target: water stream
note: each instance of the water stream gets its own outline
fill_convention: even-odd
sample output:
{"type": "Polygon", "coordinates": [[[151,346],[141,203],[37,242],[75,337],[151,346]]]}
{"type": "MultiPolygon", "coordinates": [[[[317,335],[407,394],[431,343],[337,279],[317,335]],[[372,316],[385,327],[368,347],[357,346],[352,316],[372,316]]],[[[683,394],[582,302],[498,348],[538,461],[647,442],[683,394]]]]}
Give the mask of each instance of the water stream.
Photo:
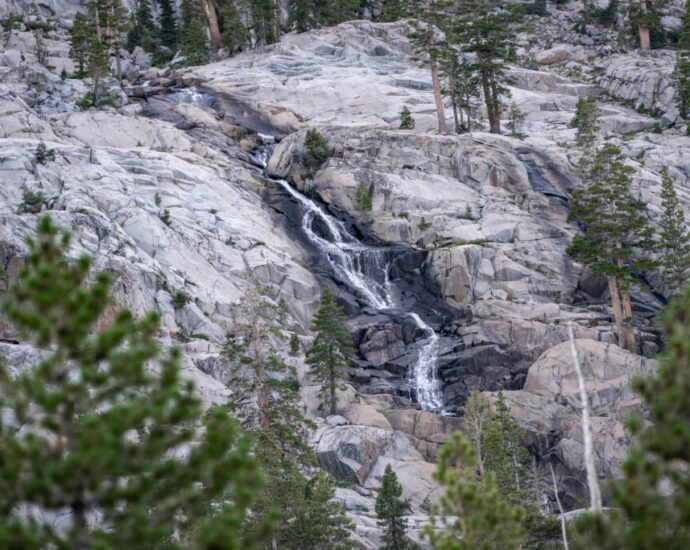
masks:
{"type": "MultiPolygon", "coordinates": [[[[398,307],[389,277],[391,256],[388,250],[364,244],[349,232],[345,223],[331,215],[320,205],[299,192],[284,180],[269,178],[283,189],[298,202],[302,210],[301,229],[306,238],[320,251],[327,260],[335,277],[374,310],[381,311],[398,307]]],[[[410,370],[409,383],[422,410],[444,414],[442,394],[437,374],[438,335],[417,313],[406,313],[427,336],[419,347],[415,361],[410,370]]],[[[270,148],[266,146],[258,148],[255,157],[258,163],[265,168],[270,154],[270,148]]],[[[272,139],[267,136],[261,136],[265,143],[271,143],[272,139]]]]}

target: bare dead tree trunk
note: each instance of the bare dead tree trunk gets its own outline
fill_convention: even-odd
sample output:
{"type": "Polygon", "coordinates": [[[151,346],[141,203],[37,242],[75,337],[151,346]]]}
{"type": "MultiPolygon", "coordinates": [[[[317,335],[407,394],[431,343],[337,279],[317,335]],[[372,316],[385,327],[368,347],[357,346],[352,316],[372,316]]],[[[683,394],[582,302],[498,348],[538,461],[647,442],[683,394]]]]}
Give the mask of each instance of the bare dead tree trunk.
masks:
{"type": "Polygon", "coordinates": [[[584,449],[584,459],[590,496],[590,509],[595,513],[601,512],[602,506],[601,494],[597,476],[593,453],[593,449],[589,410],[588,397],[586,392],[585,381],[579,361],[578,355],[572,328],[572,322],[569,320],[568,325],[571,353],[577,376],[582,412],[582,422],[584,449]]]}
{"type": "Polygon", "coordinates": [[[558,490],[555,476],[553,468],[550,462],[549,465],[553,483],[555,498],[560,512],[561,526],[562,536],[563,540],[564,550],[569,550],[564,512],[558,495],[558,490]]]}
{"type": "Polygon", "coordinates": [[[636,353],[636,344],[633,325],[632,327],[632,314],[631,301],[629,293],[626,289],[621,291],[621,296],[623,307],[623,312],[625,317],[624,322],[624,328],[626,343],[626,349],[632,353],[636,353]]]}
{"type": "Polygon", "coordinates": [[[621,307],[619,292],[616,278],[608,275],[607,280],[611,297],[612,305],[618,338],[618,344],[620,347],[625,349],[625,337],[623,327],[623,315],[621,307]]]}

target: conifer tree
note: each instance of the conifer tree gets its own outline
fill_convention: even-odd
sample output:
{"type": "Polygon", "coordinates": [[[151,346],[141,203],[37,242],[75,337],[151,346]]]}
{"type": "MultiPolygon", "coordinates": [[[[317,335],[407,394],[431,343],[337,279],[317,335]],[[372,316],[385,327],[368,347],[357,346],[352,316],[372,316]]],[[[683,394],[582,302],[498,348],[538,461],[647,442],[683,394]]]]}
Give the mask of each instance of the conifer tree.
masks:
{"type": "Polygon", "coordinates": [[[457,17],[453,19],[451,39],[460,43],[462,51],[474,54],[475,60],[472,64],[473,69],[477,74],[483,95],[491,133],[500,133],[501,99],[508,91],[505,85],[509,80],[505,72],[504,60],[510,56],[510,47],[514,43],[515,33],[512,24],[518,20],[522,12],[517,5],[506,5],[495,0],[484,1],[478,0],[459,0],[456,4],[457,17]]]}
{"type": "MultiPolygon", "coordinates": [[[[680,115],[683,119],[687,120],[690,115],[690,4],[686,3],[678,41],[676,48],[676,63],[673,75],[673,80],[676,93],[676,102],[680,115]]],[[[690,133],[690,124],[686,129],[686,133],[690,133]]]]}
{"type": "Polygon", "coordinates": [[[403,106],[403,107],[400,113],[400,124],[399,129],[415,129],[415,121],[411,114],[410,110],[407,106],[403,106]]]}
{"type": "Polygon", "coordinates": [[[620,149],[607,143],[596,155],[589,173],[589,186],[573,193],[568,220],[578,222],[585,233],[575,236],[566,253],[583,264],[591,266],[592,272],[607,277],[619,339],[619,345],[634,353],[636,345],[632,325],[632,313],[629,291],[630,285],[635,282],[634,274],[640,270],[653,268],[655,264],[648,255],[654,244],[644,201],[634,197],[630,190],[632,167],[626,166],[620,149]]]}
{"type": "Polygon", "coordinates": [[[476,390],[470,393],[465,404],[463,417],[464,419],[463,429],[472,444],[476,450],[476,462],[478,469],[480,482],[483,482],[485,472],[484,468],[485,456],[484,444],[487,426],[491,417],[491,405],[489,399],[476,390]]]}
{"type": "Polygon", "coordinates": [[[255,38],[255,44],[260,45],[276,43],[279,37],[279,22],[278,17],[279,11],[275,0],[248,0],[250,13],[252,24],[251,28],[255,38]]]}
{"type": "Polygon", "coordinates": [[[213,0],[200,0],[204,11],[206,24],[208,31],[211,49],[215,51],[222,47],[222,42],[216,7],[216,2],[213,0]]]}
{"type": "Polygon", "coordinates": [[[512,504],[518,504],[524,501],[524,497],[531,485],[531,472],[529,466],[529,454],[525,447],[521,445],[518,426],[510,417],[510,410],[501,391],[498,391],[496,404],[496,413],[486,423],[486,430],[483,440],[484,472],[492,472],[494,476],[496,485],[502,497],[512,504]]]}
{"type": "Polygon", "coordinates": [[[122,72],[120,51],[124,43],[123,38],[124,33],[129,30],[129,22],[127,16],[127,11],[121,0],[106,0],[105,7],[106,21],[105,42],[108,47],[113,49],[115,55],[117,76],[119,81],[122,82],[122,72]]]}
{"type": "Polygon", "coordinates": [[[576,144],[582,150],[583,156],[588,158],[593,157],[595,140],[599,127],[599,111],[594,96],[585,97],[581,96],[577,100],[575,116],[570,123],[570,127],[576,129],[576,144]]]}
{"type": "Polygon", "coordinates": [[[135,8],[132,14],[132,18],[131,29],[128,34],[127,41],[127,49],[131,52],[137,46],[139,46],[148,52],[155,52],[155,38],[158,32],[154,20],[150,4],[150,0],[136,0],[135,8]]]}
{"type": "Polygon", "coordinates": [[[395,473],[390,464],[387,463],[382,481],[382,487],[377,497],[375,506],[378,523],[383,529],[381,550],[412,550],[415,546],[406,535],[407,521],[405,515],[410,509],[409,499],[401,499],[402,488],[395,473]]]}
{"type": "Polygon", "coordinates": [[[84,256],[72,263],[67,259],[70,238],[45,217],[39,222],[37,238],[29,240],[29,254],[16,282],[12,284],[3,309],[22,339],[44,350],[41,361],[17,374],[0,365],[0,392],[4,414],[0,415],[0,548],[148,549],[175,546],[174,537],[185,538],[184,548],[237,550],[256,547],[238,529],[260,484],[261,477],[248,440],[224,411],[213,407],[206,415],[191,383],[180,378],[179,352],[162,353],[155,337],[158,330],[158,315],[150,314],[137,321],[127,310],[118,311],[109,294],[110,278],[103,272],[90,277],[90,259],[84,256]],[[52,518],[60,515],[69,519],[64,529],[55,529],[52,518]],[[40,509],[40,516],[20,511],[40,509]]]}
{"type": "Polygon", "coordinates": [[[78,78],[83,78],[86,73],[85,69],[91,31],[87,16],[81,12],[77,12],[74,17],[73,21],[73,25],[70,31],[70,55],[76,64],[77,70],[74,76],[78,78]]]}
{"type": "Polygon", "coordinates": [[[397,21],[405,17],[408,13],[407,0],[384,0],[381,12],[380,20],[383,22],[392,22],[397,21]]]}
{"type": "Polygon", "coordinates": [[[409,4],[408,14],[413,18],[411,22],[414,30],[408,36],[416,54],[428,58],[430,70],[438,121],[438,131],[442,134],[448,133],[445,117],[438,67],[438,61],[442,54],[443,46],[438,44],[435,28],[442,28],[447,19],[448,15],[444,9],[445,3],[434,3],[427,0],[423,2],[409,4]]]}
{"type": "Polygon", "coordinates": [[[508,112],[508,121],[507,126],[510,131],[510,135],[514,137],[519,137],[523,136],[521,131],[524,120],[524,115],[516,103],[512,102],[509,107],[508,112]]]}
{"type": "Polygon", "coordinates": [[[686,286],[690,272],[690,232],[686,223],[684,214],[679,202],[671,179],[665,166],[662,170],[662,205],[663,211],[660,221],[660,229],[659,242],[661,254],[662,279],[668,291],[670,296],[675,296],[686,286]]]}
{"type": "Polygon", "coordinates": [[[157,0],[160,13],[158,22],[160,43],[164,46],[172,49],[176,47],[178,40],[178,31],[173,0],[157,0]]]}
{"type": "Polygon", "coordinates": [[[460,432],[455,432],[441,448],[438,466],[434,476],[444,489],[444,493],[441,497],[431,518],[431,524],[424,530],[434,550],[475,550],[479,548],[486,550],[517,550],[524,547],[525,531],[521,524],[525,516],[524,511],[520,506],[512,506],[501,496],[496,486],[493,473],[487,472],[483,484],[477,483],[476,464],[476,451],[460,432]],[[441,514],[440,527],[435,514],[441,514]]]}
{"type": "Polygon", "coordinates": [[[354,353],[351,337],[345,326],[345,319],[342,307],[337,304],[336,297],[327,286],[322,295],[320,308],[312,322],[311,329],[317,333],[311,348],[307,353],[306,363],[311,366],[310,374],[321,384],[321,390],[319,394],[321,401],[320,409],[326,414],[336,414],[336,390],[342,387],[343,372],[349,367],[349,360],[354,353]]]}
{"type": "Polygon", "coordinates": [[[101,105],[103,101],[103,96],[108,95],[103,92],[101,84],[103,79],[109,74],[108,62],[109,58],[106,46],[94,34],[91,35],[88,53],[88,74],[92,80],[92,88],[90,102],[92,107],[96,107],[101,105]]]}
{"type": "Polygon", "coordinates": [[[578,537],[575,541],[576,548],[584,550],[648,550],[657,549],[680,550],[690,548],[690,480],[687,469],[690,459],[690,288],[686,288],[663,314],[662,328],[666,336],[665,350],[661,356],[658,369],[653,373],[637,377],[633,383],[633,388],[642,398],[646,412],[645,419],[633,417],[627,422],[634,441],[623,465],[623,479],[613,482],[612,509],[604,515],[584,517],[577,524],[578,537]]]}
{"type": "Polygon", "coordinates": [[[242,21],[241,14],[239,9],[235,0],[227,0],[221,7],[221,13],[223,20],[223,27],[221,36],[223,44],[228,50],[229,54],[233,55],[244,48],[251,45],[251,35],[249,30],[242,21]]]}
{"type": "Polygon", "coordinates": [[[205,63],[209,57],[210,50],[207,37],[205,30],[205,23],[206,19],[199,3],[195,0],[183,0],[180,4],[180,43],[182,52],[186,59],[186,65],[196,65],[205,63]]]}
{"type": "Polygon", "coordinates": [[[296,369],[280,360],[280,354],[284,340],[283,330],[284,324],[279,321],[279,306],[270,299],[268,290],[249,282],[244,299],[234,308],[235,321],[232,332],[228,334],[224,352],[231,363],[230,386],[234,390],[231,405],[235,415],[245,427],[274,442],[276,447],[293,458],[309,453],[309,448],[303,440],[303,428],[311,425],[299,411],[298,385],[296,369]]]}

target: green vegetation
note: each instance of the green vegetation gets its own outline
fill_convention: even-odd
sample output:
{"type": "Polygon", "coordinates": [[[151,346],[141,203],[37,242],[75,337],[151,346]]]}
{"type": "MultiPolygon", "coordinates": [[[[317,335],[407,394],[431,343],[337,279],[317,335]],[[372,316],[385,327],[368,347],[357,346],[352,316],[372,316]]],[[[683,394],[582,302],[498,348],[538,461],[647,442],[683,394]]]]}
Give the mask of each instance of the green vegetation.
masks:
{"type": "Polygon", "coordinates": [[[306,363],[312,368],[309,372],[320,385],[319,396],[321,400],[320,409],[325,414],[336,414],[336,390],[342,388],[343,371],[349,369],[350,359],[354,353],[351,337],[344,324],[345,320],[342,307],[337,304],[336,297],[329,287],[325,287],[322,295],[320,308],[313,319],[311,328],[316,334],[312,347],[308,350],[306,363]]]}
{"type": "Polygon", "coordinates": [[[34,154],[34,159],[36,163],[45,164],[49,161],[54,161],[56,157],[55,149],[48,149],[44,142],[40,141],[34,154]]]}
{"type": "Polygon", "coordinates": [[[395,473],[390,464],[387,464],[385,470],[380,491],[377,497],[375,506],[378,523],[383,529],[382,543],[381,550],[411,550],[416,547],[406,535],[407,521],[405,514],[410,511],[410,504],[408,499],[401,499],[402,488],[395,473]]]}
{"type": "MultiPolygon", "coordinates": [[[[673,75],[673,80],[676,93],[676,103],[681,117],[687,121],[690,114],[690,6],[686,2],[676,53],[676,63],[673,75]]],[[[686,133],[690,134],[690,124],[687,124],[686,133]]]]}
{"type": "Polygon", "coordinates": [[[663,211],[660,221],[659,245],[661,256],[662,280],[671,297],[679,294],[686,285],[690,271],[690,231],[686,223],[684,214],[677,197],[672,180],[665,166],[662,170],[662,205],[663,211]]]}
{"type": "Polygon", "coordinates": [[[474,550],[478,548],[489,550],[517,550],[523,547],[526,537],[525,530],[522,525],[526,512],[520,507],[509,504],[500,494],[496,484],[493,472],[486,472],[482,482],[477,479],[477,456],[475,448],[463,436],[460,432],[455,432],[441,448],[438,466],[434,476],[444,490],[439,502],[434,508],[431,523],[425,530],[433,549],[444,550],[474,550]],[[440,523],[436,515],[441,517],[440,523]]]}
{"type": "Polygon", "coordinates": [[[634,274],[640,270],[653,268],[656,264],[649,257],[649,253],[654,245],[652,229],[649,224],[644,201],[633,196],[630,189],[632,168],[625,165],[623,156],[617,147],[607,144],[596,154],[589,172],[589,183],[586,188],[575,191],[572,198],[568,220],[580,223],[584,233],[574,237],[566,253],[584,265],[589,265],[594,273],[607,277],[615,316],[620,346],[634,352],[636,348],[634,335],[631,324],[632,314],[629,289],[636,281],[634,274]]]}
{"type": "Polygon", "coordinates": [[[578,538],[575,547],[584,550],[610,550],[622,548],[629,550],[644,550],[659,549],[680,550],[690,547],[690,532],[687,519],[690,515],[690,487],[686,466],[690,460],[690,288],[688,288],[667,309],[663,316],[662,326],[666,336],[665,347],[657,372],[636,377],[632,387],[641,395],[648,414],[644,419],[634,415],[627,423],[633,438],[633,443],[623,467],[623,479],[612,483],[612,510],[598,516],[591,515],[581,518],[577,523],[578,538]]]}
{"type": "Polygon", "coordinates": [[[312,173],[320,168],[333,154],[333,150],[329,147],[327,142],[323,136],[315,129],[311,129],[306,132],[304,144],[304,151],[302,154],[302,164],[312,173]]]}
{"type": "Polygon", "coordinates": [[[414,129],[415,127],[415,121],[411,114],[411,113],[407,106],[403,106],[403,107],[400,113],[400,124],[399,128],[407,130],[414,129]]]}
{"type": "Polygon", "coordinates": [[[191,301],[191,297],[183,291],[177,290],[172,296],[172,304],[174,309],[180,309],[184,307],[188,303],[191,301]]]}
{"type": "Polygon", "coordinates": [[[18,208],[17,213],[21,214],[25,213],[34,214],[41,212],[46,204],[46,199],[42,191],[35,192],[27,189],[22,193],[22,201],[18,208]]]}
{"type": "Polygon", "coordinates": [[[112,303],[109,292],[110,279],[104,272],[90,278],[90,259],[86,256],[71,264],[65,257],[71,240],[45,217],[39,222],[37,238],[29,240],[29,254],[18,278],[12,285],[3,310],[25,340],[45,351],[39,364],[27,367],[17,376],[0,366],[3,414],[0,423],[0,546],[11,548],[132,548],[176,547],[237,550],[255,547],[255,542],[238,530],[263,480],[249,442],[226,412],[214,407],[205,414],[191,382],[180,379],[178,351],[162,353],[156,339],[158,316],[152,313],[138,320],[112,303]],[[52,522],[26,516],[20,522],[16,513],[18,506],[36,507],[51,517],[68,512],[73,521],[66,529],[54,529],[52,522]],[[148,363],[155,363],[159,368],[150,371],[148,363]]]}
{"type": "Polygon", "coordinates": [[[370,212],[372,208],[372,199],[370,190],[364,182],[360,181],[357,189],[356,196],[356,207],[359,212],[362,213],[370,212]]]}
{"type": "Polygon", "coordinates": [[[512,137],[525,138],[524,134],[521,132],[524,121],[524,115],[517,105],[513,102],[509,105],[508,114],[508,118],[507,127],[512,137]]]}

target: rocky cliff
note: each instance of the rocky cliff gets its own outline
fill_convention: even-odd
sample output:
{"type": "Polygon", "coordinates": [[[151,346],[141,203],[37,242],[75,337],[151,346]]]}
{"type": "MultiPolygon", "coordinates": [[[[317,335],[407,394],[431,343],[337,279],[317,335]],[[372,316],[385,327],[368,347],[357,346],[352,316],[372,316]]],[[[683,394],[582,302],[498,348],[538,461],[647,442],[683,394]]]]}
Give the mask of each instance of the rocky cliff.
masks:
{"type": "MultiPolygon", "coordinates": [[[[565,345],[568,323],[572,323],[583,362],[594,415],[595,447],[600,477],[616,476],[628,442],[622,420],[641,405],[627,386],[632,375],[654,369],[653,355],[661,342],[652,320],[664,302],[664,290],[653,273],[642,273],[633,300],[639,356],[618,349],[604,282],[564,255],[576,228],[566,221],[570,194],[580,185],[570,122],[578,96],[594,92],[603,100],[602,134],[623,149],[635,169],[634,190],[646,200],[652,221],[660,215],[660,167],[667,166],[686,212],[690,214],[688,138],[669,126],[676,120],[669,78],[670,52],[643,55],[609,52],[605,37],[575,46],[548,44],[537,35],[521,37],[523,64],[512,67],[511,96],[525,115],[524,139],[481,133],[440,136],[433,131],[435,116],[428,69],[412,58],[406,23],[378,24],[360,21],[282,38],[281,43],[204,66],[176,71],[150,69],[144,56],[127,58],[131,71],[116,109],[78,111],[74,101],[85,93],[83,81],[59,78],[61,67],[72,69],[64,34],[47,40],[53,71],[34,63],[32,33],[13,31],[1,38],[0,75],[0,261],[11,279],[23,261],[25,235],[32,233],[38,214],[17,213],[25,190],[44,193],[43,209],[75,234],[74,256],[87,252],[114,277],[116,300],[138,314],[156,308],[162,315],[161,341],[182,348],[186,371],[208,403],[227,400],[227,364],[220,351],[233,321],[232,309],[251,279],[269,287],[272,300],[287,302],[290,328],[298,332],[303,346],[310,345],[309,324],[324,285],[338,287],[358,353],[347,390],[340,392],[338,415],[318,419],[315,392],[301,358],[285,357],[299,369],[304,411],[318,422],[311,440],[321,465],[344,481],[337,494],[357,521],[357,537],[363,548],[377,548],[380,533],[373,518],[374,500],[386,465],[392,463],[413,506],[413,531],[424,522],[437,488],[431,478],[438,449],[449,433],[462,426],[462,408],[469,391],[504,391],[537,461],[554,463],[570,507],[583,495],[582,445],[572,368],[565,345]],[[306,229],[302,219],[309,210],[323,220],[309,226],[313,234],[334,242],[322,224],[339,223],[365,259],[343,272],[306,229]],[[306,129],[314,127],[327,139],[335,154],[306,182],[301,157],[306,129]],[[425,409],[415,372],[425,354],[440,394],[438,406],[425,409]],[[355,273],[386,288],[379,305],[351,275],[355,273]],[[416,130],[398,130],[400,109],[407,104],[417,122],[416,130]],[[56,151],[56,159],[41,165],[34,157],[40,139],[56,151]],[[356,194],[362,181],[372,200],[372,211],[358,212],[356,194]],[[310,196],[301,200],[279,183],[281,179],[310,196]]],[[[38,360],[5,326],[1,354],[18,370],[38,360]]],[[[551,34],[573,22],[566,8],[555,17],[551,34]]]]}

